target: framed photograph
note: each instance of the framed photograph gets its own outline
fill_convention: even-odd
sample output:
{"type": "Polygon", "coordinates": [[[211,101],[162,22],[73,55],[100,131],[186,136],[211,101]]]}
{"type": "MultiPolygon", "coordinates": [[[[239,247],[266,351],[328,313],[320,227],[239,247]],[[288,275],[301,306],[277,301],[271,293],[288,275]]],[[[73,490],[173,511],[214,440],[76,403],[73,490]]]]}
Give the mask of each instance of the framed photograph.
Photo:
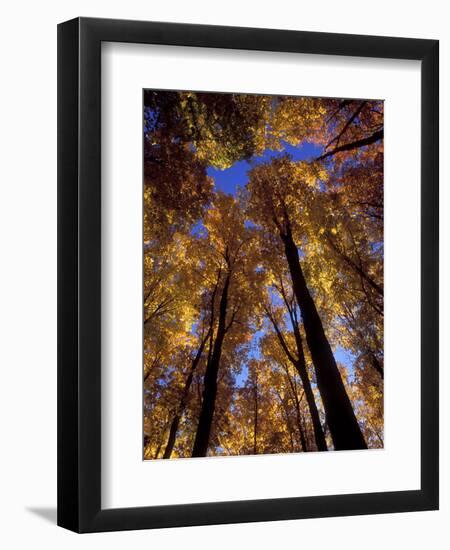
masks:
{"type": "Polygon", "coordinates": [[[58,525],[79,532],[89,532],[429,510],[438,509],[438,41],[429,40],[149,22],[77,18],[58,26],[58,525]]]}

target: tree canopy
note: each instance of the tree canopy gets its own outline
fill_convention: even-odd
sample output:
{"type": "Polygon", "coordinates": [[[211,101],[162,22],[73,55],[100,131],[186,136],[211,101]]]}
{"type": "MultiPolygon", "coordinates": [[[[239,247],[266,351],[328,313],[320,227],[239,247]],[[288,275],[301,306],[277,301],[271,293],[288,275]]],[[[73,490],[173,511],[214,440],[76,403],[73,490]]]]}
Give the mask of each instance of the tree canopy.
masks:
{"type": "Polygon", "coordinates": [[[144,99],[144,373],[144,455],[145,459],[362,449],[383,447],[383,101],[145,90],[144,99]]]}

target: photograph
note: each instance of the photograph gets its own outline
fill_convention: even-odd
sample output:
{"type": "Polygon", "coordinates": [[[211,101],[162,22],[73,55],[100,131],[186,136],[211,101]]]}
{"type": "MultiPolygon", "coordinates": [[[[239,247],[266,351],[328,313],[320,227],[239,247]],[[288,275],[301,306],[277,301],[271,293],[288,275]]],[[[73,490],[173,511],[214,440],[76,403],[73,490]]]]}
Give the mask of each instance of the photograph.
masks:
{"type": "Polygon", "coordinates": [[[381,0],[364,11],[360,1],[274,2],[114,2],[103,0],[4,3],[2,73],[2,228],[2,391],[1,548],[15,549],[77,550],[161,548],[188,550],[274,550],[306,546],[319,550],[446,549],[450,523],[450,402],[445,391],[450,385],[450,184],[450,37],[446,4],[435,0],[417,5],[381,0]]]}
{"type": "Polygon", "coordinates": [[[384,253],[383,219],[384,209],[384,100],[144,89],[143,98],[143,460],[377,449],[384,447],[383,277],[384,253]]]}

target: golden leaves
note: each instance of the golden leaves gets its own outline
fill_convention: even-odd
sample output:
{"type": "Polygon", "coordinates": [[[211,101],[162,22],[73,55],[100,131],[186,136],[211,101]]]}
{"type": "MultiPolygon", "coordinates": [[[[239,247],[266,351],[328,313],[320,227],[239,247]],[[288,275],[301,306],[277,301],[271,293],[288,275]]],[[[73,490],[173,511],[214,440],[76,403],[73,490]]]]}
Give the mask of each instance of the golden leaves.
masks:
{"type": "MultiPolygon", "coordinates": [[[[383,166],[382,143],[375,143],[365,149],[340,152],[326,161],[296,161],[282,153],[263,163],[259,159],[252,164],[248,184],[233,196],[218,192],[206,171],[208,166],[224,169],[243,159],[253,158],[269,149],[281,152],[286,143],[293,145],[311,141],[325,150],[367,135],[383,121],[378,101],[362,105],[358,116],[346,126],[359,104],[348,100],[336,100],[186,92],[153,93],[150,106],[159,117],[146,137],[144,203],[144,352],[145,458],[162,457],[173,417],[181,411],[180,405],[190,367],[203,339],[207,336],[204,352],[194,373],[179,424],[173,457],[190,456],[204,391],[203,377],[217,331],[224,285],[229,282],[225,335],[217,382],[216,410],[211,431],[210,454],[240,454],[299,451],[303,449],[300,434],[304,430],[307,445],[314,449],[313,428],[300,377],[289,360],[267,315],[268,309],[281,330],[286,348],[295,356],[296,338],[290,318],[294,311],[301,336],[306,341],[300,310],[294,298],[292,281],[285,255],[283,238],[289,231],[295,243],[306,281],[333,349],[344,348],[353,356],[352,372],[342,369],[345,386],[357,408],[357,415],[370,446],[381,446],[383,434],[382,416],[383,386],[379,373],[383,363],[383,301],[378,292],[383,284],[383,166]]],[[[325,420],[310,351],[305,343],[305,360],[322,424],[325,420]]]]}

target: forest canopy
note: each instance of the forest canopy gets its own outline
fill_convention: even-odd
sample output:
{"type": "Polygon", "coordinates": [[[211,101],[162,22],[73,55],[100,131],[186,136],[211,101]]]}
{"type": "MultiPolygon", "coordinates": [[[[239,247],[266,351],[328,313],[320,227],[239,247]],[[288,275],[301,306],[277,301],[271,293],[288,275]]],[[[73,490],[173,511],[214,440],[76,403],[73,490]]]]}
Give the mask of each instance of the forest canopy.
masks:
{"type": "Polygon", "coordinates": [[[383,376],[383,101],[367,100],[144,90],[144,232],[144,353],[144,459],[238,455],[383,448],[383,376]]]}

